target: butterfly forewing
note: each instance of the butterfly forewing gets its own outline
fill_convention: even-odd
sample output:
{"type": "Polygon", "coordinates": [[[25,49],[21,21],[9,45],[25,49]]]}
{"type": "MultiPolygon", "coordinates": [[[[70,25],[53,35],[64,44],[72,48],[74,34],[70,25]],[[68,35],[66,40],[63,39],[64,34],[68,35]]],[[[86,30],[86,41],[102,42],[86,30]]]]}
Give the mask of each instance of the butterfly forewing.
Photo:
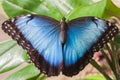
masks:
{"type": "Polygon", "coordinates": [[[99,49],[103,47],[103,43],[104,44],[110,40],[113,36],[114,35],[118,32],[118,30],[116,26],[111,24],[112,25],[107,24],[110,22],[100,19],[99,19],[92,17],[85,17],[81,18],[75,19],[69,22],[68,22],[67,39],[65,44],[64,45],[63,58],[64,62],[63,69],[63,74],[67,75],[68,76],[72,76],[76,74],[85,67],[86,63],[87,65],[89,61],[93,55],[93,53],[98,51],[99,49]],[[110,33],[111,31],[113,35],[110,35],[112,34],[110,33]],[[105,37],[108,36],[109,36],[109,38],[105,37]],[[112,32],[113,30],[116,32],[112,32]]]}
{"type": "Polygon", "coordinates": [[[40,67],[41,72],[45,73],[50,76],[53,75],[58,75],[60,71],[63,59],[62,58],[62,48],[59,35],[60,31],[59,26],[59,22],[51,18],[47,17],[40,16],[34,15],[24,15],[26,16],[22,16],[14,18],[14,21],[11,19],[7,21],[3,24],[3,30],[9,34],[11,35],[14,31],[14,35],[12,35],[13,39],[17,40],[20,45],[24,47],[23,48],[27,49],[29,56],[30,54],[31,59],[35,64],[39,69],[40,67]],[[25,43],[21,43],[22,40],[25,43]],[[11,30],[8,29],[11,28],[11,30]],[[17,37],[18,36],[20,37],[17,37]]]}

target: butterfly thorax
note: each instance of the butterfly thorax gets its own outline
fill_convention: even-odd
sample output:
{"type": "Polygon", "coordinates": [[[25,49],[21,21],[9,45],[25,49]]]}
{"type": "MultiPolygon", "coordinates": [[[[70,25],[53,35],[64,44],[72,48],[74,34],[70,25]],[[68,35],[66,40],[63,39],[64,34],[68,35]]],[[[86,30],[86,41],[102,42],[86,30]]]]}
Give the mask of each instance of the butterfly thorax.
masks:
{"type": "Polygon", "coordinates": [[[65,18],[63,16],[60,27],[61,28],[60,31],[61,29],[60,35],[61,43],[64,44],[66,40],[67,30],[68,26],[65,18]]]}

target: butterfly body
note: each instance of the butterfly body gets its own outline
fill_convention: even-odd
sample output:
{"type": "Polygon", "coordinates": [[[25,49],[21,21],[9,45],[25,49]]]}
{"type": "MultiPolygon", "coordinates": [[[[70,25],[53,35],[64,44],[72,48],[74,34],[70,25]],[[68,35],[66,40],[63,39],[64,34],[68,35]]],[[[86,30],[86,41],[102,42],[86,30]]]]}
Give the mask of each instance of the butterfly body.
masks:
{"type": "Polygon", "coordinates": [[[62,45],[64,45],[65,41],[66,41],[67,33],[68,26],[66,22],[66,19],[64,18],[62,18],[60,29],[61,30],[60,33],[60,37],[62,45]]]}
{"type": "Polygon", "coordinates": [[[2,29],[7,33],[14,39],[18,42],[18,44],[22,46],[25,50],[26,49],[30,57],[30,58],[35,65],[37,67],[41,70],[40,71],[48,75],[49,76],[54,76],[59,75],[62,70],[63,75],[72,76],[76,74],[86,66],[89,62],[93,55],[93,53],[99,51],[99,49],[103,47],[103,45],[109,41],[114,35],[118,33],[118,29],[115,25],[110,23],[110,22],[100,19],[96,19],[95,17],[84,17],[75,19],[68,22],[67,22],[64,17],[61,22],[58,21],[52,18],[45,16],[40,16],[34,14],[28,15],[27,15],[16,17],[12,19],[10,19],[4,22],[2,26],[2,29]]]}

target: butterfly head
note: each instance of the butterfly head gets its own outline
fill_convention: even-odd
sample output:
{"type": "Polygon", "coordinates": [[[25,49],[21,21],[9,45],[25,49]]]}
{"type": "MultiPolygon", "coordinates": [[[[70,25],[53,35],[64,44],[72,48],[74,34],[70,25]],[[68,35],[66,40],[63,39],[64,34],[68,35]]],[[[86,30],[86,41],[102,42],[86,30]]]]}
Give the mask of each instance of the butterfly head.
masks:
{"type": "Polygon", "coordinates": [[[66,21],[66,18],[64,17],[63,16],[62,21],[66,21]]]}
{"type": "Polygon", "coordinates": [[[63,17],[61,23],[61,31],[63,31],[67,30],[67,24],[66,19],[67,18],[63,17]]]}

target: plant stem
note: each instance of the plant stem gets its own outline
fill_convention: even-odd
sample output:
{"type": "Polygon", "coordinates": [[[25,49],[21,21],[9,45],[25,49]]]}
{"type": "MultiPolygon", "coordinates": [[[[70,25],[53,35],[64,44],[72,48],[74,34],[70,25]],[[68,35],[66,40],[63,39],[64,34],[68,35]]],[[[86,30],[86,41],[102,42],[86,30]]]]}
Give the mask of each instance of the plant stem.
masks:
{"type": "Polygon", "coordinates": [[[112,70],[117,80],[118,78],[119,80],[119,77],[116,70],[116,59],[115,61],[116,58],[115,53],[114,46],[110,44],[111,48],[110,50],[110,48],[107,44],[106,47],[108,51],[110,54],[112,61],[112,70]]]}
{"type": "Polygon", "coordinates": [[[108,56],[107,55],[104,51],[105,50],[101,50],[102,53],[109,65],[112,70],[113,70],[112,63],[108,56]]]}
{"type": "Polygon", "coordinates": [[[91,59],[90,63],[101,73],[102,73],[107,80],[112,80],[102,69],[96,62],[95,60],[91,59]]]}

